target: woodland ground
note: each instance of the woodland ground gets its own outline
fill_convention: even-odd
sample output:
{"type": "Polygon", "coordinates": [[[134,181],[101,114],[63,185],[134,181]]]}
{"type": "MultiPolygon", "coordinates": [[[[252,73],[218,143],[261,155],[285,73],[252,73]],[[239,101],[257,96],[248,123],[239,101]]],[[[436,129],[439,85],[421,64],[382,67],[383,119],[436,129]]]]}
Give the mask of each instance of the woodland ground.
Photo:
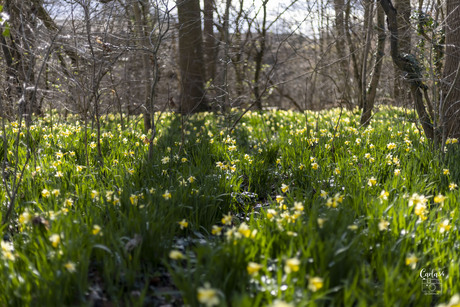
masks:
{"type": "Polygon", "coordinates": [[[185,118],[173,113],[158,114],[157,131],[152,159],[147,159],[148,146],[140,117],[123,118],[110,114],[101,119],[100,154],[97,149],[97,132],[95,124],[72,116],[65,118],[54,114],[38,119],[28,128],[16,122],[4,123],[0,156],[4,164],[4,184],[0,190],[3,218],[13,190],[18,187],[16,201],[8,226],[2,226],[0,265],[0,306],[150,306],[171,305],[212,306],[420,306],[452,305],[459,302],[459,218],[460,151],[457,139],[448,139],[445,148],[437,148],[425,138],[411,110],[384,107],[377,111],[369,127],[359,127],[359,112],[334,109],[318,112],[267,111],[248,112],[231,131],[236,115],[201,113],[185,118]]]}

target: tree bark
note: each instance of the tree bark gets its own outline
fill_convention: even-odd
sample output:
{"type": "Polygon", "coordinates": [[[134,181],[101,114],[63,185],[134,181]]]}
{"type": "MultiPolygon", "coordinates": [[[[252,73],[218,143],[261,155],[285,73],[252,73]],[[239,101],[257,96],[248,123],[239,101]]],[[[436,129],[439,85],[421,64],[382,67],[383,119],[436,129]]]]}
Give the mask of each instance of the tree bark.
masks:
{"type": "Polygon", "coordinates": [[[424,131],[428,139],[433,140],[434,138],[434,130],[431,119],[429,116],[424,104],[423,95],[423,91],[427,86],[421,81],[421,68],[413,55],[399,52],[399,41],[397,15],[396,9],[395,9],[390,0],[380,0],[380,3],[387,17],[387,23],[390,34],[390,38],[391,56],[393,61],[400,70],[404,73],[406,81],[410,87],[413,100],[414,100],[415,108],[417,112],[424,131]]]}
{"type": "Polygon", "coordinates": [[[443,137],[444,141],[448,137],[460,138],[460,78],[459,74],[460,64],[459,60],[460,54],[460,3],[456,0],[448,0],[447,3],[446,32],[446,47],[443,86],[442,109],[442,118],[441,123],[443,130],[443,137]]]}
{"type": "Polygon", "coordinates": [[[259,43],[260,47],[256,49],[255,61],[254,84],[254,90],[253,88],[255,99],[255,105],[258,110],[262,110],[262,95],[259,82],[262,71],[262,64],[266,49],[266,43],[267,31],[266,27],[267,15],[267,6],[268,0],[264,0],[262,4],[262,10],[263,12],[261,29],[259,33],[260,38],[259,39],[259,43]]]}
{"type": "Polygon", "coordinates": [[[351,1],[352,0],[348,0],[347,2],[345,14],[345,29],[346,37],[349,49],[349,52],[351,56],[351,60],[353,68],[353,73],[355,81],[357,88],[358,105],[361,110],[364,104],[362,95],[363,91],[363,85],[361,81],[362,80],[361,73],[362,72],[359,68],[359,63],[357,55],[358,53],[358,49],[355,43],[353,43],[352,36],[352,31],[350,28],[351,1]]]}
{"type": "Polygon", "coordinates": [[[345,40],[346,37],[345,32],[345,8],[346,8],[344,0],[334,0],[335,20],[335,26],[337,35],[336,40],[336,47],[337,51],[339,66],[339,75],[342,82],[339,83],[340,85],[339,91],[342,93],[340,99],[348,101],[350,100],[349,87],[348,81],[349,65],[348,56],[346,55],[345,40]]]}
{"type": "MultiPolygon", "coordinates": [[[[409,54],[411,53],[411,38],[412,30],[410,22],[411,12],[411,7],[410,0],[395,0],[394,5],[397,12],[396,18],[397,18],[399,41],[399,52],[402,53],[403,52],[409,54]]],[[[407,89],[404,85],[404,81],[401,75],[401,71],[395,63],[394,68],[395,75],[394,82],[394,99],[399,102],[407,102],[410,98],[410,94],[407,89]]]]}
{"type": "Polygon", "coordinates": [[[214,0],[204,0],[203,5],[204,3],[203,17],[204,21],[203,22],[204,46],[204,55],[206,67],[206,80],[215,80],[216,74],[216,57],[217,53],[216,38],[214,34],[214,19],[213,15],[214,9],[214,0]]]}
{"type": "Polygon", "coordinates": [[[205,96],[204,83],[205,68],[203,54],[200,9],[199,0],[176,0],[179,20],[179,51],[181,80],[180,111],[183,115],[195,112],[204,111],[208,109],[207,101],[205,96]]]}
{"type": "Polygon", "coordinates": [[[153,70],[147,50],[150,46],[149,47],[148,29],[148,22],[145,18],[145,14],[143,12],[143,7],[136,1],[132,3],[132,8],[134,19],[134,28],[136,32],[137,40],[137,44],[140,50],[141,54],[143,74],[144,94],[144,112],[143,110],[144,128],[145,132],[149,131],[152,127],[151,118],[151,114],[153,114],[154,110],[150,110],[150,101],[151,79],[151,70],[153,70]]]}
{"type": "Polygon", "coordinates": [[[366,100],[364,102],[363,110],[361,118],[361,125],[367,126],[370,121],[375,101],[377,89],[380,77],[383,60],[385,45],[386,36],[385,32],[384,13],[383,9],[379,6],[377,9],[377,30],[378,34],[377,49],[375,59],[374,70],[370,84],[367,90],[366,100]]]}
{"type": "MultiPolygon", "coordinates": [[[[37,26],[37,22],[36,18],[37,12],[37,6],[34,1],[27,3],[21,1],[11,0],[5,1],[5,10],[10,16],[10,34],[6,41],[9,52],[13,60],[12,65],[8,67],[9,81],[13,81],[13,88],[15,88],[19,103],[19,111],[20,115],[25,117],[27,123],[31,122],[32,113],[41,114],[40,106],[38,106],[36,96],[31,89],[34,88],[35,80],[34,68],[36,63],[35,54],[33,51],[35,47],[35,30],[37,26]]],[[[10,98],[14,99],[14,95],[12,92],[10,98]]],[[[6,58],[9,53],[4,53],[6,58]]]]}

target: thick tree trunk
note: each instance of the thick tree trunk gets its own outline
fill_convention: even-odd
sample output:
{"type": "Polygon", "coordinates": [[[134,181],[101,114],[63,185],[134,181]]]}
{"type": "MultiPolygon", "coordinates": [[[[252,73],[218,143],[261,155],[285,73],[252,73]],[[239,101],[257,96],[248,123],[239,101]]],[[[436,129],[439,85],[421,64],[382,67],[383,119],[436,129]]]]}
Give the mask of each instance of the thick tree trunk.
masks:
{"type": "Polygon", "coordinates": [[[208,109],[204,88],[204,79],[205,69],[203,55],[200,9],[199,0],[177,0],[177,6],[179,21],[179,49],[181,81],[180,110],[181,114],[187,114],[195,112],[203,111],[208,109]]]}
{"type": "MultiPolygon", "coordinates": [[[[410,23],[411,11],[411,7],[410,0],[395,0],[394,5],[397,12],[397,19],[399,42],[399,52],[404,53],[411,54],[411,40],[412,28],[410,23]]],[[[406,104],[410,99],[410,92],[404,84],[404,80],[401,75],[401,71],[395,63],[394,65],[394,71],[395,75],[394,82],[394,99],[399,103],[406,104]]]]}
{"type": "Polygon", "coordinates": [[[442,114],[441,123],[443,130],[443,135],[444,139],[448,137],[460,138],[460,64],[459,60],[460,56],[460,3],[456,0],[448,0],[447,5],[446,34],[446,48],[444,72],[442,106],[442,114]]]}
{"type": "Polygon", "coordinates": [[[405,80],[410,87],[413,100],[414,100],[415,108],[417,112],[424,131],[427,138],[433,140],[434,138],[434,130],[431,119],[426,109],[423,98],[423,93],[426,86],[421,79],[421,68],[413,55],[399,52],[399,43],[400,39],[398,33],[397,13],[390,0],[380,0],[380,3],[387,17],[387,22],[391,37],[390,42],[392,60],[405,75],[405,80]]]}

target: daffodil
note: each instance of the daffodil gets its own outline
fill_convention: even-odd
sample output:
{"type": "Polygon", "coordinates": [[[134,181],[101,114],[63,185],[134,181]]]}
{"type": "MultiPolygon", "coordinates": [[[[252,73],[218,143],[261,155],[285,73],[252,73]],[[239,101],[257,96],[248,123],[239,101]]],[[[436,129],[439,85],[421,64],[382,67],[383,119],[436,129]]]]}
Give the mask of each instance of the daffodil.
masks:
{"type": "Polygon", "coordinates": [[[72,273],[76,272],[76,267],[75,263],[74,263],[70,261],[64,264],[64,268],[69,272],[72,273]]]}
{"type": "Polygon", "coordinates": [[[390,223],[387,221],[383,219],[381,219],[378,225],[379,230],[382,231],[387,230],[390,223]]]}
{"type": "Polygon", "coordinates": [[[59,234],[54,234],[50,236],[49,239],[52,245],[52,246],[56,248],[59,244],[61,242],[61,238],[59,234]]]}
{"type": "Polygon", "coordinates": [[[324,284],[323,278],[319,277],[310,277],[309,280],[308,289],[312,291],[313,292],[315,292],[322,288],[324,284]]]}
{"type": "Polygon", "coordinates": [[[171,194],[167,189],[164,194],[161,196],[166,200],[168,200],[172,198],[172,195],[171,194]]]}
{"type": "Polygon", "coordinates": [[[300,260],[296,258],[289,258],[291,259],[287,259],[284,267],[284,271],[288,274],[299,271],[300,267],[300,260]]]}
{"type": "Polygon", "coordinates": [[[387,149],[391,150],[396,148],[396,144],[394,143],[388,143],[387,145],[387,149]]]}
{"type": "Polygon", "coordinates": [[[438,229],[439,227],[439,232],[442,233],[449,231],[451,228],[451,224],[450,226],[449,221],[450,220],[446,219],[444,220],[440,223],[438,229]]]}
{"type": "Polygon", "coordinates": [[[427,206],[423,203],[418,203],[415,205],[414,212],[417,216],[419,216],[422,220],[426,220],[426,214],[428,213],[427,206]]]}
{"type": "Polygon", "coordinates": [[[304,210],[304,206],[302,202],[294,202],[294,209],[297,211],[302,211],[304,210]]]}
{"type": "Polygon", "coordinates": [[[222,231],[222,227],[216,226],[218,225],[213,225],[212,228],[211,233],[214,235],[220,235],[222,231]]]}
{"type": "Polygon", "coordinates": [[[71,207],[73,204],[74,203],[72,199],[71,198],[67,198],[64,202],[64,206],[69,207],[71,207]]]}
{"type": "Polygon", "coordinates": [[[382,200],[388,200],[389,192],[388,192],[384,190],[382,190],[382,192],[380,194],[379,198],[382,200]]]}
{"type": "Polygon", "coordinates": [[[411,269],[415,269],[416,265],[419,260],[416,256],[415,254],[410,254],[406,257],[405,262],[406,265],[411,267],[411,269]]]}
{"type": "Polygon", "coordinates": [[[197,291],[198,291],[197,296],[199,303],[203,304],[207,307],[211,307],[214,306],[219,305],[220,301],[218,294],[218,290],[211,288],[209,283],[205,283],[204,287],[199,287],[197,291]]]}
{"type": "Polygon", "coordinates": [[[434,197],[434,202],[437,203],[443,203],[447,197],[442,195],[443,194],[438,194],[438,195],[434,197]]]}
{"type": "Polygon", "coordinates": [[[22,224],[26,224],[30,221],[32,217],[29,211],[26,209],[19,217],[19,223],[22,224]]]}
{"type": "Polygon", "coordinates": [[[253,276],[257,275],[259,271],[262,267],[262,265],[254,262],[249,262],[247,266],[247,271],[249,275],[253,276]]]}
{"type": "Polygon", "coordinates": [[[374,177],[372,177],[368,179],[368,185],[372,187],[372,186],[376,185],[377,181],[374,177]]]}
{"type": "Polygon", "coordinates": [[[281,186],[281,189],[283,193],[285,193],[289,190],[289,186],[283,183],[281,186]]]}
{"type": "Polygon", "coordinates": [[[45,189],[43,189],[41,193],[44,198],[46,198],[50,197],[51,194],[49,190],[45,189]]]}
{"type": "Polygon", "coordinates": [[[228,214],[223,216],[222,221],[221,219],[222,223],[222,224],[227,225],[231,225],[232,219],[232,217],[230,213],[228,214]]]}
{"type": "Polygon", "coordinates": [[[171,250],[169,254],[169,258],[173,260],[180,260],[185,258],[184,254],[177,250],[171,250]]]}
{"type": "Polygon", "coordinates": [[[13,254],[14,248],[13,244],[11,242],[7,242],[2,240],[1,239],[0,244],[2,255],[3,257],[8,260],[13,261],[15,260],[15,255],[13,254]]]}
{"type": "Polygon", "coordinates": [[[411,206],[419,204],[423,204],[424,206],[428,200],[424,195],[420,195],[416,193],[413,193],[409,200],[409,201],[408,205],[411,206]]]}
{"type": "Polygon", "coordinates": [[[238,233],[239,233],[245,237],[247,238],[248,237],[252,234],[251,233],[249,226],[244,222],[243,223],[242,222],[238,228],[238,233]]]}
{"type": "Polygon", "coordinates": [[[326,219],[322,218],[317,218],[318,227],[321,228],[323,228],[323,226],[326,221],[326,219]]]}
{"type": "Polygon", "coordinates": [[[131,194],[130,198],[129,198],[132,205],[134,205],[134,206],[138,204],[138,196],[134,194],[131,194]]]}
{"type": "Polygon", "coordinates": [[[277,215],[277,211],[273,209],[267,209],[266,215],[269,220],[275,219],[273,218],[277,215]]]}
{"type": "Polygon", "coordinates": [[[90,195],[93,200],[97,200],[99,196],[99,192],[95,190],[92,190],[90,194],[90,195]]]}
{"type": "Polygon", "coordinates": [[[102,235],[101,228],[99,225],[93,225],[92,232],[93,235],[102,235]]]}
{"type": "Polygon", "coordinates": [[[180,224],[180,229],[184,229],[188,227],[188,222],[184,219],[178,222],[179,226],[180,224]]]}
{"type": "Polygon", "coordinates": [[[279,204],[283,202],[284,200],[284,196],[280,195],[277,195],[276,198],[276,202],[279,204]]]}
{"type": "Polygon", "coordinates": [[[358,225],[354,224],[350,224],[352,225],[347,226],[348,229],[354,231],[358,229],[358,225]]]}
{"type": "Polygon", "coordinates": [[[328,192],[327,192],[323,190],[321,190],[320,193],[320,197],[324,198],[325,200],[327,198],[328,192]]]}

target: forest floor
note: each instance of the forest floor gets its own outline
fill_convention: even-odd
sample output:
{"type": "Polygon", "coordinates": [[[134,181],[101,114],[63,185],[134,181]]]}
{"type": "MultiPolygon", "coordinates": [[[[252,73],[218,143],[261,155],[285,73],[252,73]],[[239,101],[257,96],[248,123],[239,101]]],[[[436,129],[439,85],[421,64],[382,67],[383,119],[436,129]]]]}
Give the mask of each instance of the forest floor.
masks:
{"type": "Polygon", "coordinates": [[[269,111],[249,112],[231,129],[239,111],[233,109],[230,114],[201,113],[185,118],[173,113],[158,114],[152,157],[148,158],[149,134],[144,134],[141,117],[122,118],[114,113],[101,118],[100,135],[94,122],[85,122],[75,116],[64,118],[55,114],[38,119],[31,127],[15,122],[5,123],[1,133],[0,156],[3,162],[3,183],[0,193],[3,220],[0,263],[0,306],[179,306],[186,304],[193,306],[451,306],[459,301],[459,216],[460,152],[458,140],[448,139],[444,148],[438,148],[425,138],[414,113],[405,109],[383,107],[377,110],[369,127],[359,127],[359,112],[334,109],[318,112],[269,111]],[[12,196],[16,198],[10,215],[6,217],[12,196]]]}

